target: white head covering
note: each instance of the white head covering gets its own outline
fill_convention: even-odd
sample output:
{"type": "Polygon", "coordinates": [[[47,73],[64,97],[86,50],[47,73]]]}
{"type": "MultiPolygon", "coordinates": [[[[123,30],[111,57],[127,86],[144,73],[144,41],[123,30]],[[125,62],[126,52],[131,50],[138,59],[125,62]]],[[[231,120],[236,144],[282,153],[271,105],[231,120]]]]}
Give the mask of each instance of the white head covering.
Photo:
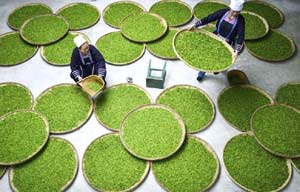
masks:
{"type": "Polygon", "coordinates": [[[79,48],[81,47],[79,46],[81,46],[85,43],[87,42],[83,37],[82,35],[79,35],[75,37],[74,40],[75,45],[79,48]]]}
{"type": "Polygon", "coordinates": [[[244,0],[231,0],[230,7],[231,10],[236,11],[241,11],[243,8],[244,0]]]}

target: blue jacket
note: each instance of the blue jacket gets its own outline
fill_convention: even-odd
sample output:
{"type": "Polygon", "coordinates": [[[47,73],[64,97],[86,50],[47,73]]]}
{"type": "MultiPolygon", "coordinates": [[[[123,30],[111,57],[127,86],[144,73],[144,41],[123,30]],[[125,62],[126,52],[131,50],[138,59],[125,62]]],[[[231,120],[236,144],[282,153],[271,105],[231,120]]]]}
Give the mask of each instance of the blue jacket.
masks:
{"type": "Polygon", "coordinates": [[[74,48],[71,59],[71,65],[70,63],[71,71],[71,75],[76,79],[79,75],[83,78],[90,75],[98,75],[102,77],[104,79],[106,75],[106,68],[105,61],[103,57],[99,51],[92,45],[89,45],[89,51],[88,55],[89,55],[93,63],[89,65],[85,65],[81,53],[80,53],[78,48],[74,48]]]}
{"type": "MultiPolygon", "coordinates": [[[[235,50],[239,52],[240,52],[243,46],[245,34],[245,22],[244,18],[240,13],[235,27],[230,35],[228,39],[229,40],[228,43],[232,46],[236,45],[235,44],[235,42],[237,44],[235,50]]],[[[209,23],[218,20],[216,26],[216,30],[213,32],[218,35],[219,25],[222,18],[229,10],[230,9],[221,9],[212,14],[211,14],[204,18],[196,22],[195,27],[197,27],[208,24],[209,23]]]]}

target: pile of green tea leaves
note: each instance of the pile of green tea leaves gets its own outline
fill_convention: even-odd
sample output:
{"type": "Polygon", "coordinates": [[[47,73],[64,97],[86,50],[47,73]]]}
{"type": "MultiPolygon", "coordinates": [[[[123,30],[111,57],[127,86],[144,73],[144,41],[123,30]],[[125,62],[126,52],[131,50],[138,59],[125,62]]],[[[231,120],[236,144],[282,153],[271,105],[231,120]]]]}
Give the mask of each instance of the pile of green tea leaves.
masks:
{"type": "Polygon", "coordinates": [[[151,103],[151,99],[148,93],[140,87],[136,85],[132,84],[121,84],[114,86],[107,89],[99,96],[98,95],[95,105],[95,114],[97,118],[100,122],[102,124],[106,127],[117,132],[120,128],[121,122],[125,117],[127,113],[136,108],[142,105],[149,104],[151,103]]]}
{"type": "Polygon", "coordinates": [[[192,10],[191,9],[188,5],[184,3],[179,1],[170,0],[166,0],[164,1],[160,1],[152,5],[149,12],[157,14],[161,16],[167,21],[169,27],[170,26],[179,26],[184,24],[190,21],[193,16],[192,10]]]}
{"type": "Polygon", "coordinates": [[[184,140],[185,136],[185,129],[184,124],[179,118],[179,116],[174,113],[167,108],[160,105],[148,105],[137,109],[132,112],[128,114],[122,123],[121,130],[121,138],[123,144],[131,154],[142,159],[149,160],[156,160],[165,158],[171,155],[177,151],[182,144],[184,140]]]}
{"type": "Polygon", "coordinates": [[[0,43],[1,47],[0,52],[0,66],[10,66],[22,63],[33,57],[38,49],[38,47],[27,43],[21,38],[19,33],[17,32],[10,32],[4,34],[0,36],[0,43]]]}
{"type": "Polygon", "coordinates": [[[244,11],[240,14],[244,17],[245,21],[245,40],[253,40],[258,39],[263,37],[267,34],[269,30],[267,22],[263,18],[258,15],[251,12],[246,12],[244,11]]]}
{"type": "Polygon", "coordinates": [[[185,142],[178,152],[166,159],[160,161],[156,161],[152,163],[152,167],[153,173],[156,179],[160,184],[163,187],[168,191],[176,192],[189,191],[206,191],[215,182],[219,172],[219,163],[216,155],[208,144],[200,139],[192,136],[188,136],[185,142]]]}
{"type": "Polygon", "coordinates": [[[126,1],[123,1],[119,2],[115,2],[110,4],[104,9],[103,16],[104,22],[109,25],[116,28],[120,28],[122,20],[123,20],[128,16],[134,13],[141,12],[145,11],[144,10],[144,8],[140,5],[134,2],[126,1]]]}
{"type": "Polygon", "coordinates": [[[91,27],[92,26],[97,23],[100,18],[100,14],[97,8],[94,6],[90,4],[86,3],[73,3],[68,5],[67,5],[59,10],[58,9],[57,15],[61,16],[67,20],[69,24],[70,30],[79,30],[91,27]]]}
{"type": "Polygon", "coordinates": [[[252,55],[260,59],[268,61],[283,61],[288,59],[294,55],[295,51],[295,45],[293,41],[288,37],[282,33],[278,31],[273,30],[269,30],[271,31],[265,36],[264,37],[254,41],[246,41],[245,43],[248,50],[252,55]]]}
{"type": "Polygon", "coordinates": [[[67,34],[69,27],[69,26],[66,20],[59,16],[53,15],[43,15],[39,16],[36,16],[25,22],[22,26],[20,30],[21,37],[27,42],[31,44],[39,45],[43,45],[52,43],[57,41],[67,34]]]}
{"type": "Polygon", "coordinates": [[[251,134],[245,133],[234,137],[230,140],[229,140],[224,149],[223,156],[224,163],[227,170],[232,180],[244,189],[248,191],[279,191],[287,184],[291,174],[291,166],[288,160],[275,156],[263,149],[255,139],[255,137],[251,134]]]}
{"type": "MultiPolygon", "coordinates": [[[[44,60],[49,63],[55,65],[69,65],[71,61],[70,60],[73,50],[75,47],[75,45],[73,41],[74,39],[79,33],[71,32],[69,32],[64,38],[57,42],[53,44],[47,45],[41,47],[41,54],[44,60]]],[[[88,37],[81,33],[88,42],[88,37]]]]}
{"type": "Polygon", "coordinates": [[[96,46],[104,57],[106,62],[116,65],[125,65],[133,62],[139,59],[143,54],[145,49],[144,45],[139,43],[133,42],[127,39],[119,32],[111,32],[99,38],[96,43],[96,46]]]}
{"type": "Polygon", "coordinates": [[[128,17],[122,21],[121,26],[121,31],[124,36],[129,39],[133,41],[140,42],[148,42],[153,41],[163,36],[167,31],[167,23],[164,19],[159,16],[155,14],[143,12],[139,13],[133,14],[128,17]]]}
{"type": "Polygon", "coordinates": [[[225,45],[225,42],[218,40],[207,34],[208,32],[204,30],[200,30],[198,31],[182,31],[178,33],[175,37],[174,48],[180,58],[188,65],[195,69],[207,72],[214,72],[223,71],[230,67],[233,63],[233,55],[232,57],[233,52],[230,48],[225,45]]]}
{"type": "Polygon", "coordinates": [[[250,131],[250,120],[253,113],[260,107],[264,105],[272,103],[273,101],[271,97],[261,90],[253,86],[247,85],[243,85],[239,86],[234,86],[227,88],[219,95],[218,100],[218,108],[223,117],[235,128],[241,131],[250,131]]]}
{"type": "Polygon", "coordinates": [[[87,86],[88,88],[95,92],[97,92],[103,88],[103,85],[100,85],[98,82],[92,81],[88,83],[87,86]]]}
{"type": "Polygon", "coordinates": [[[194,10],[194,14],[197,19],[202,19],[215,12],[221,9],[229,9],[228,5],[219,1],[208,1],[204,0],[195,5],[194,10]]]}
{"type": "Polygon", "coordinates": [[[175,52],[174,53],[173,44],[173,39],[175,35],[178,31],[177,29],[169,29],[165,35],[161,38],[157,40],[146,44],[147,50],[154,55],[161,58],[168,59],[178,59],[175,52]]]}
{"type": "Polygon", "coordinates": [[[284,21],[284,16],[282,12],[276,7],[275,6],[263,1],[259,1],[257,0],[255,1],[249,1],[244,3],[243,10],[252,12],[257,14],[261,16],[266,19],[271,28],[278,28],[284,21]]]}
{"type": "Polygon", "coordinates": [[[206,93],[199,89],[195,87],[187,86],[183,85],[179,85],[168,89],[163,92],[158,96],[157,103],[166,105],[170,107],[176,111],[183,119],[186,128],[188,133],[198,132],[204,129],[209,126],[213,119],[215,114],[213,101],[208,97],[206,93]]]}
{"type": "Polygon", "coordinates": [[[149,166],[148,162],[139,159],[129,154],[126,150],[122,145],[118,134],[108,134],[99,138],[92,142],[86,151],[83,158],[83,170],[85,177],[90,185],[95,189],[101,191],[130,191],[142,182],[146,176],[149,170],[149,166]]]}
{"type": "Polygon", "coordinates": [[[51,8],[44,4],[38,3],[29,3],[31,4],[26,4],[22,6],[15,9],[8,17],[7,23],[11,28],[18,31],[25,21],[35,16],[48,14],[52,14],[52,12],[51,8]]]}
{"type": "Polygon", "coordinates": [[[289,105],[296,108],[296,109],[300,110],[300,83],[296,83],[297,82],[293,83],[289,83],[282,86],[277,90],[276,97],[276,101],[279,103],[281,103],[289,105]]]}
{"type": "Polygon", "coordinates": [[[25,87],[23,85],[15,83],[1,83],[0,86],[0,96],[1,94],[0,101],[0,116],[2,116],[7,113],[12,112],[19,109],[31,109],[32,107],[33,100],[31,92],[25,87]]]}
{"type": "Polygon", "coordinates": [[[256,111],[253,115],[251,123],[253,132],[254,132],[256,138],[261,144],[265,148],[272,153],[276,155],[285,157],[292,158],[300,157],[300,111],[290,107],[280,104],[275,104],[273,105],[265,106],[256,111]]]}
{"type": "Polygon", "coordinates": [[[46,116],[49,122],[50,128],[50,133],[66,133],[74,130],[78,128],[85,123],[88,119],[92,111],[92,101],[90,97],[84,92],[78,86],[70,84],[61,84],[52,87],[43,92],[37,99],[34,105],[34,110],[40,112],[46,116]]]}
{"type": "Polygon", "coordinates": [[[51,137],[48,142],[44,149],[36,156],[32,160],[20,165],[13,167],[10,176],[10,183],[14,191],[29,191],[33,192],[50,191],[64,191],[72,182],[75,178],[78,168],[78,163],[77,154],[75,148],[66,140],[59,138],[51,137]]]}
{"type": "Polygon", "coordinates": [[[0,135],[2,136],[0,139],[0,165],[13,165],[21,163],[31,158],[42,149],[48,139],[49,132],[49,128],[46,120],[40,115],[34,112],[30,111],[20,111],[18,112],[14,112],[2,117],[0,120],[0,135]]]}

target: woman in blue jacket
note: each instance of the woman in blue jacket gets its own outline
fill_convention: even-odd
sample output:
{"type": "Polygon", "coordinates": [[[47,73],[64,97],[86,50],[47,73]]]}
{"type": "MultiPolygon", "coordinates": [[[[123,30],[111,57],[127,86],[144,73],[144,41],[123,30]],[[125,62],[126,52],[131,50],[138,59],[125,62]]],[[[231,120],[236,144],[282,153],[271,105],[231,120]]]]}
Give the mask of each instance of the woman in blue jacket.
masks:
{"type": "Polygon", "coordinates": [[[100,77],[105,81],[106,73],[106,68],[105,61],[103,57],[99,51],[92,45],[88,44],[88,43],[81,35],[74,37],[74,43],[76,44],[76,48],[74,48],[71,59],[71,63],[70,65],[71,69],[71,73],[70,75],[72,79],[76,82],[88,76],[92,75],[96,75],[100,77]]]}
{"type": "MultiPolygon", "coordinates": [[[[242,11],[244,0],[231,0],[230,9],[223,9],[219,10],[212,14],[200,20],[195,23],[194,27],[199,27],[207,24],[211,22],[217,21],[216,28],[214,32],[214,33],[233,47],[235,51],[235,59],[242,49],[244,43],[245,25],[244,17],[240,14],[241,9],[242,11]]],[[[199,71],[197,79],[199,81],[201,81],[205,75],[205,72],[199,71]]],[[[213,73],[216,74],[218,73],[213,73]]]]}

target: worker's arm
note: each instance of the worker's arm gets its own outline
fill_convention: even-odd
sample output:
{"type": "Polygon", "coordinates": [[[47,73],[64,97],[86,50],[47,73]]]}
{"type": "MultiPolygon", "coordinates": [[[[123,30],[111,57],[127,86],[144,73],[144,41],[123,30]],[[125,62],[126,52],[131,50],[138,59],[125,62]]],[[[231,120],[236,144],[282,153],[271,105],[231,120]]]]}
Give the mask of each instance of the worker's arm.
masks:
{"type": "Polygon", "coordinates": [[[209,15],[208,16],[197,21],[194,26],[197,27],[199,27],[215,21],[221,19],[223,16],[229,9],[223,9],[219,10],[209,15]]]}
{"type": "Polygon", "coordinates": [[[79,51],[76,47],[73,51],[71,59],[70,68],[71,66],[71,71],[72,75],[76,78],[75,79],[79,80],[81,79],[80,72],[80,64],[81,62],[79,54],[79,51]]]}
{"type": "Polygon", "coordinates": [[[239,23],[237,31],[237,35],[236,46],[235,51],[238,53],[240,53],[242,49],[244,44],[245,30],[245,22],[243,17],[240,17],[239,19],[239,23]]]}
{"type": "Polygon", "coordinates": [[[105,79],[106,75],[106,67],[104,58],[98,50],[92,45],[90,45],[90,48],[92,56],[96,63],[95,64],[96,71],[97,75],[102,77],[102,79],[105,79]]]}

